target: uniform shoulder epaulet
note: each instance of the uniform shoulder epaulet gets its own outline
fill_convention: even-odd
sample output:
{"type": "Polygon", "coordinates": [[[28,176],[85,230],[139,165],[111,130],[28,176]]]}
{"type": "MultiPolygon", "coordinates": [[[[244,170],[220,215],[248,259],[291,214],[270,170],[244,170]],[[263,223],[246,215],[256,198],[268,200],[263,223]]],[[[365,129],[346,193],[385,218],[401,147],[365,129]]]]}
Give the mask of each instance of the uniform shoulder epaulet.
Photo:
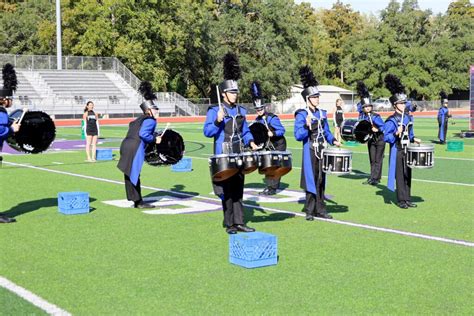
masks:
{"type": "Polygon", "coordinates": [[[212,110],[210,109],[215,109],[217,112],[218,108],[217,110],[218,106],[219,105],[212,105],[208,107],[207,111],[212,110]]]}
{"type": "Polygon", "coordinates": [[[237,105],[237,106],[243,114],[246,114],[247,112],[247,108],[241,105],[237,105]]]}
{"type": "Polygon", "coordinates": [[[296,110],[294,115],[296,118],[296,115],[302,112],[303,112],[307,113],[306,109],[299,109],[297,110],[296,110]]]}
{"type": "Polygon", "coordinates": [[[0,106],[0,112],[7,113],[7,110],[3,107],[0,106]]]}
{"type": "Polygon", "coordinates": [[[267,116],[270,118],[274,118],[272,117],[278,116],[276,114],[269,112],[268,111],[267,116]]]}

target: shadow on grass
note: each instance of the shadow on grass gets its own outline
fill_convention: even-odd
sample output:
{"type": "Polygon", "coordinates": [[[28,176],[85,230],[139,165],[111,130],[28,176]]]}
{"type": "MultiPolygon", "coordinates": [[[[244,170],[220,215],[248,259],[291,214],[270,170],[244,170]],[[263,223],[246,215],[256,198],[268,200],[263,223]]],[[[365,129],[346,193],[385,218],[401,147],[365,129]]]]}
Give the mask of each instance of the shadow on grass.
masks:
{"type": "Polygon", "coordinates": [[[339,175],[338,177],[346,179],[352,179],[356,180],[365,179],[371,174],[368,174],[362,171],[358,170],[351,170],[353,171],[349,174],[339,175]]]}
{"type": "Polygon", "coordinates": [[[143,197],[153,197],[170,196],[178,198],[190,198],[196,196],[200,195],[199,194],[198,192],[186,191],[184,190],[186,186],[181,184],[176,184],[167,191],[171,191],[172,192],[157,191],[149,194],[143,197]]]}
{"type": "MultiPolygon", "coordinates": [[[[254,189],[261,189],[263,190],[266,186],[266,185],[263,181],[260,183],[247,183],[245,184],[245,188],[254,189]]],[[[278,187],[282,190],[285,189],[289,187],[289,185],[288,183],[280,182],[280,186],[278,187]]],[[[264,177],[264,175],[261,176],[264,177]]]]}
{"type": "MultiPolygon", "coordinates": [[[[14,217],[38,210],[45,207],[58,207],[58,198],[46,198],[44,199],[24,202],[20,203],[6,211],[0,213],[5,216],[13,218],[14,217]]],[[[91,203],[97,200],[94,198],[90,197],[88,201],[91,203]]],[[[95,208],[91,207],[90,212],[97,210],[95,208]]]]}
{"type": "Polygon", "coordinates": [[[260,222],[269,222],[282,221],[290,218],[294,218],[295,216],[294,214],[286,213],[277,213],[269,211],[264,210],[259,208],[260,206],[259,204],[253,201],[245,201],[246,206],[244,208],[244,220],[247,222],[251,222],[255,223],[260,222]],[[265,214],[267,216],[260,216],[265,214]],[[258,213],[260,215],[255,215],[258,213]]]}
{"type": "MultiPolygon", "coordinates": [[[[385,204],[397,204],[397,199],[396,192],[393,192],[389,190],[386,186],[380,184],[376,186],[376,187],[380,190],[375,193],[377,196],[381,196],[383,199],[385,204]]],[[[424,199],[418,196],[411,196],[411,202],[417,203],[422,202],[424,202],[424,199]]]]}

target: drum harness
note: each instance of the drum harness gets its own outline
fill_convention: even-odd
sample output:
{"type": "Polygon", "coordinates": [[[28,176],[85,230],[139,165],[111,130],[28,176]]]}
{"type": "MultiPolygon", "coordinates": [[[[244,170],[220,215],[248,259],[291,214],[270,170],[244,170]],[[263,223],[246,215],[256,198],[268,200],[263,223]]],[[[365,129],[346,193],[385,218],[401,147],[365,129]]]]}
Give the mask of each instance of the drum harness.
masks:
{"type": "MultiPolygon", "coordinates": [[[[322,113],[320,109],[318,109],[319,113],[319,119],[317,119],[309,110],[307,115],[311,115],[311,119],[313,119],[317,120],[317,132],[316,137],[313,137],[313,143],[312,145],[314,149],[315,156],[319,159],[321,160],[323,156],[322,153],[325,148],[327,148],[327,142],[324,136],[322,124],[322,113]],[[318,141],[321,137],[323,138],[323,142],[318,141]]],[[[314,135],[314,133],[311,134],[314,135]]]]}

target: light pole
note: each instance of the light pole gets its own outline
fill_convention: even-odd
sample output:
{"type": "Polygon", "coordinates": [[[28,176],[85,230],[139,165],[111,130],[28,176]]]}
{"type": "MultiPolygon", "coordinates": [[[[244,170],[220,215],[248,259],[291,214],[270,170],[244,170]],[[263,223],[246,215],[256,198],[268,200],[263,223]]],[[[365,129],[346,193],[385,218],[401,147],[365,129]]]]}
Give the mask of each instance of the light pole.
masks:
{"type": "Polygon", "coordinates": [[[61,15],[60,0],[56,0],[56,28],[57,48],[57,69],[60,70],[62,69],[62,54],[61,33],[61,15]]]}

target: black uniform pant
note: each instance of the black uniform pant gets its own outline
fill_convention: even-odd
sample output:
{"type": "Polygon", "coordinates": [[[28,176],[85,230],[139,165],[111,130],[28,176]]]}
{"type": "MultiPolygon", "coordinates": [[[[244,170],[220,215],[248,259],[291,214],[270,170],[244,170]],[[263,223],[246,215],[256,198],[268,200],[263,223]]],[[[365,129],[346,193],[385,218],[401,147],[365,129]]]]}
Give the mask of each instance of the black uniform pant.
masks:
{"type": "Polygon", "coordinates": [[[229,227],[236,225],[244,225],[243,214],[243,205],[242,198],[243,200],[244,182],[244,175],[240,172],[226,180],[217,182],[213,182],[213,185],[215,194],[221,197],[224,216],[224,226],[229,227]]]}
{"type": "Polygon", "coordinates": [[[326,210],[324,199],[325,183],[325,174],[322,170],[322,159],[319,159],[313,155],[311,155],[311,162],[314,178],[316,189],[316,194],[306,191],[306,198],[304,207],[304,211],[309,215],[314,215],[328,212],[326,210]]]}
{"type": "Polygon", "coordinates": [[[397,149],[396,166],[396,188],[397,198],[398,202],[407,201],[411,202],[411,176],[412,178],[411,169],[407,165],[407,160],[406,155],[403,149],[397,149]]]}
{"type": "Polygon", "coordinates": [[[371,174],[370,178],[376,181],[380,181],[382,173],[383,162],[385,146],[385,143],[383,139],[383,135],[375,135],[368,143],[368,148],[369,158],[371,169],[371,174]]]}
{"type": "Polygon", "coordinates": [[[276,190],[279,189],[280,183],[281,178],[271,178],[267,177],[266,176],[265,181],[267,188],[276,190]]]}
{"type": "Polygon", "coordinates": [[[136,185],[134,185],[130,180],[129,176],[125,175],[124,174],[125,184],[125,191],[126,189],[127,200],[136,202],[140,202],[142,200],[141,189],[140,179],[139,177],[136,185]]]}
{"type": "Polygon", "coordinates": [[[448,125],[448,119],[445,119],[444,122],[443,133],[444,131],[444,136],[445,137],[441,138],[442,121],[440,119],[438,120],[439,126],[438,138],[439,138],[441,142],[446,142],[447,133],[448,125]]]}

